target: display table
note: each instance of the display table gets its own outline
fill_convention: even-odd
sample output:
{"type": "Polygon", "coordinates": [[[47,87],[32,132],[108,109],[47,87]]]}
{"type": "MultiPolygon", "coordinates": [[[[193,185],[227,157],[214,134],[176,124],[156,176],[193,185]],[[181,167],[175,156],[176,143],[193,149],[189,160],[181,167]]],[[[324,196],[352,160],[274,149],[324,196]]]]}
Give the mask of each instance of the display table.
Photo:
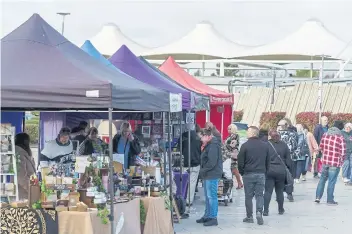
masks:
{"type": "Polygon", "coordinates": [[[1,223],[1,234],[20,234],[27,233],[54,234],[58,234],[58,222],[57,213],[52,210],[37,209],[25,208],[13,208],[10,207],[6,208],[1,208],[1,213],[0,217],[1,223]]]}
{"type": "MultiPolygon", "coordinates": [[[[185,199],[187,199],[188,181],[189,179],[189,174],[187,172],[183,172],[182,179],[182,197],[185,199]]],[[[181,195],[181,183],[180,179],[181,177],[181,173],[179,172],[174,172],[174,180],[176,184],[177,188],[176,194],[179,195],[181,195]]]]}
{"type": "Polygon", "coordinates": [[[165,203],[164,198],[160,197],[145,197],[147,198],[142,198],[144,205],[146,213],[146,220],[143,234],[173,234],[174,232],[172,225],[171,218],[171,212],[165,208],[165,203]]]}
{"type": "MultiPolygon", "coordinates": [[[[111,233],[111,227],[110,223],[106,224],[102,224],[100,217],[97,216],[97,211],[91,212],[81,212],[65,211],[59,213],[59,234],[107,234],[111,233]]],[[[128,234],[133,233],[140,234],[140,204],[139,199],[135,199],[126,203],[114,204],[114,221],[115,227],[120,219],[122,213],[123,213],[124,219],[123,227],[119,234],[128,234]]]]}

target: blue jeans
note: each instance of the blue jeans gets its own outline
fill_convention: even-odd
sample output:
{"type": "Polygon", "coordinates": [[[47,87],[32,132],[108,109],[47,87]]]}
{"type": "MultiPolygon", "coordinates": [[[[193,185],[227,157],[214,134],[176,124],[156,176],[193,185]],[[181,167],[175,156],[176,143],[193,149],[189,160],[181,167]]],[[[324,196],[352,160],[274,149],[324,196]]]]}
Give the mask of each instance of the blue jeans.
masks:
{"type": "Polygon", "coordinates": [[[327,192],[327,202],[333,202],[334,200],[334,191],[338,176],[340,171],[340,167],[331,167],[327,165],[323,165],[320,180],[317,187],[316,193],[316,197],[317,199],[321,199],[323,195],[325,187],[326,182],[328,181],[327,192]]]}
{"type": "Polygon", "coordinates": [[[306,160],[299,160],[294,162],[295,164],[296,171],[295,178],[296,179],[300,179],[301,175],[307,170],[305,170],[306,166],[306,160]]]}
{"type": "Polygon", "coordinates": [[[217,218],[218,212],[218,198],[217,194],[218,186],[218,179],[214,179],[210,180],[204,180],[203,187],[204,185],[205,201],[206,204],[205,209],[204,218],[217,218]]]}
{"type": "Polygon", "coordinates": [[[347,156],[343,164],[342,169],[342,177],[345,178],[351,178],[351,174],[352,168],[351,166],[352,162],[352,154],[351,156],[347,156]]]}

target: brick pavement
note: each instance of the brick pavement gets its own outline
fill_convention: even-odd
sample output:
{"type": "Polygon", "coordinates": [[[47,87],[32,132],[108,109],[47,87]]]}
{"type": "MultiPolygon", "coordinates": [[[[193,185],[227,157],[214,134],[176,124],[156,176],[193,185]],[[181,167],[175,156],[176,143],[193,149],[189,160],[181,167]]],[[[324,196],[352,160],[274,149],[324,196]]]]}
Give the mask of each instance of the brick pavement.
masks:
{"type": "MultiPolygon", "coordinates": [[[[275,193],[273,193],[273,199],[270,206],[270,217],[264,217],[264,226],[259,226],[256,224],[246,224],[241,221],[245,217],[244,196],[244,190],[238,191],[234,190],[234,202],[227,207],[222,204],[219,207],[219,215],[218,220],[220,224],[216,227],[205,227],[199,224],[194,221],[203,214],[204,208],[204,202],[203,198],[199,199],[195,202],[193,210],[191,210],[191,217],[186,220],[182,220],[180,224],[175,224],[175,232],[178,234],[199,234],[203,233],[226,234],[283,234],[332,234],[335,232],[339,234],[344,234],[351,233],[352,207],[352,187],[347,187],[339,180],[335,190],[336,200],[340,204],[337,206],[330,206],[326,205],[326,192],[320,205],[313,203],[315,196],[315,191],[318,180],[313,179],[311,175],[307,175],[308,181],[295,185],[295,202],[289,203],[286,199],[284,204],[286,212],[283,216],[277,215],[277,204],[275,201],[275,193]]],[[[199,193],[201,197],[203,193],[199,193]]]]}

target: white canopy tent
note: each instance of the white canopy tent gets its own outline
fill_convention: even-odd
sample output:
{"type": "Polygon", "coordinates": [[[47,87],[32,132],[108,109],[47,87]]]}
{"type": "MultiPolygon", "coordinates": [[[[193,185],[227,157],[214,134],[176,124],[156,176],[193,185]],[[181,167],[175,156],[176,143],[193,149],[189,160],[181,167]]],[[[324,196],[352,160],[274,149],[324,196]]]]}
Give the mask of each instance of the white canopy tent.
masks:
{"type": "Polygon", "coordinates": [[[117,25],[113,23],[108,24],[104,25],[100,32],[91,39],[90,40],[91,42],[98,51],[105,56],[109,57],[115,53],[122,45],[126,45],[134,54],[139,55],[143,52],[151,49],[141,45],[124,35],[120,29],[117,25]]]}
{"type": "Polygon", "coordinates": [[[210,23],[206,22],[198,23],[195,28],[186,35],[180,39],[170,44],[160,47],[153,49],[142,54],[145,58],[155,60],[164,60],[171,56],[176,60],[203,60],[224,58],[228,58],[233,57],[243,51],[252,47],[237,44],[227,39],[220,34],[210,23]]]}
{"type": "Polygon", "coordinates": [[[326,28],[320,20],[312,19],[307,21],[296,31],[282,39],[250,50],[245,51],[235,58],[241,59],[258,60],[283,60],[287,61],[308,60],[320,60],[322,55],[328,56],[333,59],[347,59],[352,56],[352,54],[348,55],[348,44],[340,39],[326,28]]]}

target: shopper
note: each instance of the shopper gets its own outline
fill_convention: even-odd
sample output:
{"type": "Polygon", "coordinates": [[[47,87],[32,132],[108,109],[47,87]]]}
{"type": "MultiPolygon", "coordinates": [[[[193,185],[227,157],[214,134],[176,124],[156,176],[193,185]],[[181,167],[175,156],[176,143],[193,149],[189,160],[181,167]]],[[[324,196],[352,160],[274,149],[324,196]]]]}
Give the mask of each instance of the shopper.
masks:
{"type": "Polygon", "coordinates": [[[206,122],[205,127],[205,129],[210,129],[212,131],[212,135],[216,137],[221,141],[219,142],[222,142],[222,138],[221,134],[216,127],[212,122],[206,122]]]}
{"type": "Polygon", "coordinates": [[[344,162],[342,168],[342,175],[344,183],[346,183],[346,185],[352,185],[352,140],[352,123],[346,123],[344,129],[342,132],[343,135],[346,142],[346,154],[344,158],[344,162]]]}
{"type": "Polygon", "coordinates": [[[306,181],[306,174],[308,170],[310,170],[313,160],[319,152],[319,146],[316,141],[314,135],[309,131],[308,127],[304,124],[302,124],[304,131],[306,134],[307,139],[310,153],[310,157],[308,158],[307,159],[305,171],[302,174],[302,181],[306,181]]]}
{"type": "MultiPolygon", "coordinates": [[[[321,124],[316,125],[315,129],[314,130],[314,136],[318,145],[320,145],[320,144],[323,134],[327,132],[329,128],[328,123],[328,117],[324,116],[322,116],[321,119],[321,124]]],[[[313,169],[314,167],[314,178],[319,178],[319,162],[321,161],[322,153],[323,152],[319,152],[316,156],[314,160],[313,169]]]]}
{"type": "Polygon", "coordinates": [[[217,214],[218,216],[218,196],[217,198],[218,182],[222,176],[223,170],[221,148],[221,144],[218,138],[212,135],[212,131],[209,129],[204,129],[202,133],[201,142],[202,140],[202,148],[201,161],[200,176],[203,180],[204,191],[205,195],[205,203],[206,203],[204,216],[196,221],[198,223],[202,223],[206,226],[218,226],[217,214]]]}
{"type": "Polygon", "coordinates": [[[265,176],[269,169],[270,164],[269,145],[259,139],[259,130],[256,126],[252,126],[248,128],[247,135],[248,141],[243,144],[240,150],[238,157],[238,169],[243,178],[245,194],[246,218],[244,218],[243,222],[250,223],[254,223],[253,214],[253,205],[252,200],[255,195],[256,202],[256,217],[258,225],[263,225],[263,219],[262,215],[264,202],[264,198],[265,176]]]}
{"type": "Polygon", "coordinates": [[[259,137],[262,141],[267,142],[268,142],[268,130],[264,129],[260,129],[259,132],[259,137]]]}
{"type": "Polygon", "coordinates": [[[337,180],[341,167],[343,163],[343,158],[346,153],[346,143],[341,131],[344,127],[343,121],[335,121],[334,126],[327,131],[323,136],[320,143],[320,146],[322,154],[322,161],[323,165],[322,172],[319,183],[317,187],[316,194],[316,198],[315,202],[319,204],[323,195],[325,187],[326,182],[328,181],[327,192],[327,204],[332,205],[338,205],[334,198],[334,191],[337,180]]]}
{"type": "Polygon", "coordinates": [[[113,139],[113,153],[122,154],[124,155],[124,168],[127,169],[131,166],[135,165],[135,160],[137,155],[140,154],[141,150],[139,140],[132,132],[132,130],[129,122],[126,121],[121,124],[120,129],[120,133],[116,134],[113,139]]]}
{"type": "Polygon", "coordinates": [[[29,184],[30,176],[35,175],[36,171],[35,163],[30,146],[30,138],[28,134],[26,133],[20,133],[15,136],[15,152],[19,160],[19,167],[17,168],[18,174],[18,189],[19,199],[21,200],[28,199],[29,188],[29,184]]]}
{"type": "Polygon", "coordinates": [[[82,143],[79,148],[79,155],[88,155],[97,154],[101,155],[105,154],[108,147],[107,144],[98,137],[98,132],[97,128],[93,127],[91,128],[90,128],[88,132],[88,136],[86,138],[82,143]]]}
{"type": "Polygon", "coordinates": [[[286,167],[289,168],[292,166],[292,161],[290,155],[290,151],[288,147],[285,143],[280,140],[280,134],[275,130],[273,129],[269,131],[269,143],[270,167],[268,172],[267,172],[265,184],[264,205],[264,210],[263,215],[268,217],[269,213],[269,206],[274,188],[275,188],[276,198],[278,205],[278,211],[280,215],[284,214],[284,191],[285,185],[286,167]]]}
{"type": "MultiPolygon", "coordinates": [[[[278,126],[278,132],[282,141],[287,144],[288,148],[290,149],[290,153],[291,159],[295,158],[295,153],[298,147],[298,136],[296,132],[291,129],[290,131],[289,128],[289,124],[286,119],[285,121],[284,119],[279,121],[278,126]]],[[[285,187],[285,192],[287,193],[287,197],[290,202],[294,201],[293,195],[293,191],[294,189],[293,184],[285,187]]],[[[291,173],[293,176],[293,178],[296,173],[296,169],[294,164],[290,169],[291,173]]]]}
{"type": "Polygon", "coordinates": [[[310,157],[310,151],[309,149],[307,137],[303,127],[300,123],[296,125],[298,137],[298,145],[297,149],[294,153],[292,159],[294,163],[296,172],[294,176],[296,184],[297,183],[301,182],[300,181],[301,176],[306,173],[306,166],[307,162],[310,157]]]}
{"type": "MultiPolygon", "coordinates": [[[[187,193],[187,203],[191,204],[192,205],[194,198],[197,181],[199,175],[200,167],[201,144],[200,138],[198,136],[195,130],[191,130],[190,133],[190,144],[189,146],[189,142],[188,131],[183,133],[182,135],[182,153],[184,158],[183,159],[183,166],[187,168],[190,167],[190,181],[189,185],[190,193],[191,196],[189,198],[189,193],[187,193]],[[190,152],[190,156],[188,150],[190,146],[190,152]],[[189,158],[190,160],[190,166],[189,163],[189,158]]],[[[177,144],[180,145],[180,143],[177,144]]]]}
{"type": "Polygon", "coordinates": [[[228,129],[229,136],[225,141],[223,147],[223,156],[226,158],[231,158],[231,170],[236,179],[238,185],[236,189],[242,189],[243,185],[241,177],[238,170],[237,160],[239,147],[239,136],[237,133],[237,126],[234,124],[229,124],[228,129]]]}
{"type": "Polygon", "coordinates": [[[78,141],[78,145],[80,145],[86,138],[86,136],[85,129],[83,129],[79,127],[76,127],[72,129],[70,138],[71,138],[72,141],[78,141]]]}

